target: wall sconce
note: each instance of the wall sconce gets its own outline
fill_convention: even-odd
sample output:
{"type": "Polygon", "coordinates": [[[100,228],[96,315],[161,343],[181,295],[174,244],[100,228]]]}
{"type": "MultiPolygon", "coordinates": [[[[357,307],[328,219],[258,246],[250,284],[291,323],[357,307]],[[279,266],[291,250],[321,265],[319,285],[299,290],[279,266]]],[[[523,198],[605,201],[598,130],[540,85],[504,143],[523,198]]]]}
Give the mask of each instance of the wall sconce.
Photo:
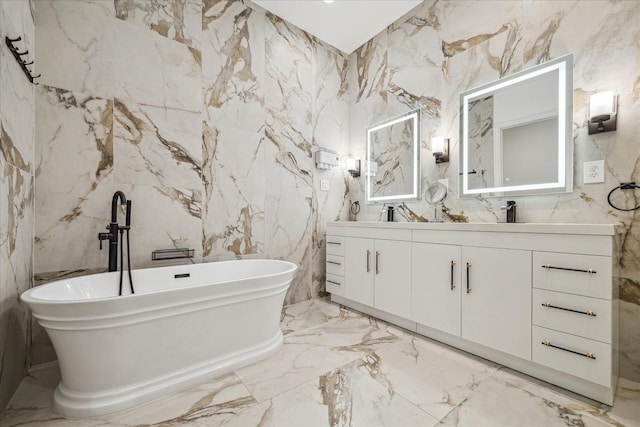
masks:
{"type": "Polygon", "coordinates": [[[602,91],[591,96],[587,107],[588,123],[588,134],[590,135],[603,132],[614,131],[616,130],[617,113],[617,96],[611,91],[602,91]]]}
{"type": "Polygon", "coordinates": [[[347,169],[351,176],[355,178],[360,176],[361,163],[360,159],[358,159],[351,157],[347,157],[346,160],[347,169]]]}
{"type": "Polygon", "coordinates": [[[435,162],[436,164],[440,163],[449,162],[449,140],[439,136],[431,138],[432,153],[435,158],[435,162]]]}
{"type": "Polygon", "coordinates": [[[323,170],[327,170],[339,165],[339,156],[337,153],[322,149],[320,150],[316,151],[315,155],[316,165],[317,168],[323,170]]]}

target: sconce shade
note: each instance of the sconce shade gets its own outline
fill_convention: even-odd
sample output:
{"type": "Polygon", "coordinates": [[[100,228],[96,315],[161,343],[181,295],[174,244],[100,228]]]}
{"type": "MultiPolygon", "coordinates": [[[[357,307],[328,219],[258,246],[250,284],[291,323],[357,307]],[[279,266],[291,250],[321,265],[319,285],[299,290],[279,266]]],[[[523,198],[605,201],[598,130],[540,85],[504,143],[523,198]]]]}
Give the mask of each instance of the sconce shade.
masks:
{"type": "Polygon", "coordinates": [[[351,177],[359,177],[360,175],[360,160],[352,157],[347,157],[346,159],[346,163],[348,172],[353,176],[351,177]]]}
{"type": "Polygon", "coordinates": [[[442,153],[444,145],[444,138],[440,136],[432,138],[431,143],[432,141],[432,150],[435,154],[437,152],[442,153]]]}
{"type": "Polygon", "coordinates": [[[592,134],[616,130],[617,112],[617,96],[611,91],[602,91],[591,96],[589,102],[587,110],[588,116],[588,135],[592,134]]]}
{"type": "Polygon", "coordinates": [[[442,163],[449,162],[449,139],[446,139],[440,136],[438,136],[431,139],[432,154],[434,155],[436,163],[442,163]]]}

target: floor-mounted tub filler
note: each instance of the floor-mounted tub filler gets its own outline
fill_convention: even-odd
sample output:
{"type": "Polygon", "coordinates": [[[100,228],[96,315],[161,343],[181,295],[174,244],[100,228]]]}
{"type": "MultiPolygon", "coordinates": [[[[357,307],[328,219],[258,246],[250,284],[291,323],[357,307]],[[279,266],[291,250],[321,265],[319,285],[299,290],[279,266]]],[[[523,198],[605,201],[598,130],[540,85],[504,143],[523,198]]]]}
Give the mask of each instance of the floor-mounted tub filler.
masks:
{"type": "Polygon", "coordinates": [[[223,374],[270,356],[282,345],[283,337],[280,327],[280,314],[284,298],[297,266],[289,262],[273,260],[240,260],[135,270],[131,273],[136,284],[136,294],[118,296],[118,271],[57,281],[28,290],[21,295],[41,325],[47,330],[56,351],[61,371],[61,380],[54,394],[54,407],[60,414],[71,417],[95,416],[124,409],[223,374]]]}

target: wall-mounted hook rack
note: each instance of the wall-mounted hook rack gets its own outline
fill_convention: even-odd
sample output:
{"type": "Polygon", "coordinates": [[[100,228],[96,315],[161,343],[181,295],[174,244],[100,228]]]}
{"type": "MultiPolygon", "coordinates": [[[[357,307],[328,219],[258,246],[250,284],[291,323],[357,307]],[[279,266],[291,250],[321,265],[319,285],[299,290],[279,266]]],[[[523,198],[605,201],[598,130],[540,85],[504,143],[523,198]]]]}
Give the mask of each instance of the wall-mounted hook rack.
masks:
{"type": "Polygon", "coordinates": [[[41,74],[34,76],[28,66],[34,64],[34,61],[25,61],[20,57],[27,55],[30,51],[26,50],[21,53],[14,43],[22,40],[22,38],[18,37],[14,39],[8,38],[10,37],[5,37],[5,42],[14,57],[29,80],[32,84],[37,85],[34,81],[34,79],[41,77],[41,74]]]}

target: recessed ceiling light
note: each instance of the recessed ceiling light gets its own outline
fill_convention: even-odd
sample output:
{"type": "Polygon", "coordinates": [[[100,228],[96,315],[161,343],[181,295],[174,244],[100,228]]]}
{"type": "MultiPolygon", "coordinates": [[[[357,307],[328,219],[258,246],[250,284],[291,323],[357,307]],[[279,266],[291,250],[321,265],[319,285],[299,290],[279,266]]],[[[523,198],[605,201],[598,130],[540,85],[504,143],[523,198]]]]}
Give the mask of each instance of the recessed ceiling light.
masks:
{"type": "Polygon", "coordinates": [[[324,3],[330,4],[334,2],[336,0],[323,0],[324,3]]]}

